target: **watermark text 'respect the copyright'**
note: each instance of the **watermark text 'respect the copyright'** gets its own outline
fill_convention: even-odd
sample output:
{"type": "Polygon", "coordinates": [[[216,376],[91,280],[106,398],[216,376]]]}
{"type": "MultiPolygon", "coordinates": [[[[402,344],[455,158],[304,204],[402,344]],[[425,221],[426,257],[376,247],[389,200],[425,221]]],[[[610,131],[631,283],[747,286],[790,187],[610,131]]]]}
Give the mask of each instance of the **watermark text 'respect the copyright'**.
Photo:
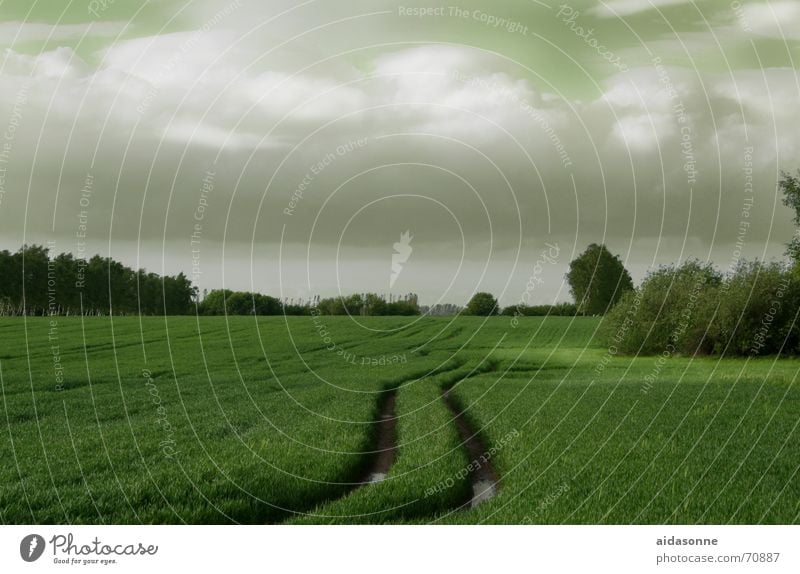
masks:
{"type": "Polygon", "coordinates": [[[479,9],[470,10],[459,6],[440,6],[423,7],[415,6],[398,6],[398,16],[417,18],[421,19],[442,17],[462,19],[477,22],[491,28],[502,29],[509,33],[524,35],[530,34],[528,26],[518,21],[498,16],[479,9]]]}

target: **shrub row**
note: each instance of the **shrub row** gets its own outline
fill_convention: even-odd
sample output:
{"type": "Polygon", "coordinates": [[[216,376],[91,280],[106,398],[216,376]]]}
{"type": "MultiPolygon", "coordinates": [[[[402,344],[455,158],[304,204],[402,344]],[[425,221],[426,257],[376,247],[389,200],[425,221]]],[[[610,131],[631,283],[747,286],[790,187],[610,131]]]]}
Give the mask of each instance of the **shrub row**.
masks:
{"type": "Polygon", "coordinates": [[[796,322],[800,305],[800,275],[797,268],[784,263],[742,262],[725,277],[710,265],[692,260],[679,265],[664,266],[649,274],[638,288],[625,294],[604,320],[603,329],[609,345],[626,354],[714,354],[737,355],[796,354],[800,349],[800,333],[796,322]]]}

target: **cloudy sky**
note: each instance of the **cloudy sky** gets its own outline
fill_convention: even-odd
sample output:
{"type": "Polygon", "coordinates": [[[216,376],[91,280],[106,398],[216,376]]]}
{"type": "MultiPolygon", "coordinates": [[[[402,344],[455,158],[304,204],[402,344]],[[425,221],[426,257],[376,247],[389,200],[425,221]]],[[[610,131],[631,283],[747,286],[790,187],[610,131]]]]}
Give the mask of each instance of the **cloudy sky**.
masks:
{"type": "Polygon", "coordinates": [[[800,168],[800,76],[800,3],[793,0],[660,0],[452,2],[245,0],[74,1],[66,3],[1,0],[0,19],[0,249],[50,241],[55,251],[109,255],[157,272],[186,271],[201,287],[251,289],[287,297],[369,291],[389,294],[394,244],[409,230],[411,252],[390,292],[418,292],[423,303],[463,302],[476,290],[492,290],[508,305],[523,296],[542,302],[569,299],[563,276],[569,260],[591,242],[604,242],[624,259],[637,281],[653,266],[694,256],[726,268],[739,257],[779,258],[794,229],[775,189],[779,172],[800,168]]]}

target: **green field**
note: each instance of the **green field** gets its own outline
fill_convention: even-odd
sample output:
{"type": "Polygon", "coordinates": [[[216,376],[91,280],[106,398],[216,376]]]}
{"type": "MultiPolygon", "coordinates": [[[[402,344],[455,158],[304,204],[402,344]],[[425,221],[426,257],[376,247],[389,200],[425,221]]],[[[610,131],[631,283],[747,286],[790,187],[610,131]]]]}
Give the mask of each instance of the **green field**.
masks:
{"type": "Polygon", "coordinates": [[[515,328],[508,317],[415,318],[281,317],[57,318],[0,319],[0,380],[2,384],[0,521],[4,523],[625,523],[796,523],[800,521],[799,360],[631,357],[611,356],[596,333],[600,322],[592,318],[522,318],[515,328]],[[465,470],[472,463],[442,393],[449,388],[449,396],[476,432],[499,479],[497,495],[474,508],[468,506],[472,486],[465,470]],[[386,480],[357,487],[374,463],[381,403],[395,392],[396,453],[386,480]]]}

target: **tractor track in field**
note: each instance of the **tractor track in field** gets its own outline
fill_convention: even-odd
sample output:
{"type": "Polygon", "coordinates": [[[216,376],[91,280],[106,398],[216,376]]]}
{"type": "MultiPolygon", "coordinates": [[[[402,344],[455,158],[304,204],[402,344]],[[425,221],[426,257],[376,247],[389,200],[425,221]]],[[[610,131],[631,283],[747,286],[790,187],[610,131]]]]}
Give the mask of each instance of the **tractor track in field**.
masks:
{"type": "Polygon", "coordinates": [[[379,482],[385,479],[396,458],[396,427],[397,419],[395,415],[395,409],[397,393],[397,387],[383,392],[379,401],[378,412],[378,417],[375,423],[375,432],[373,440],[374,448],[371,454],[372,460],[364,478],[356,488],[369,484],[379,482]]]}
{"type": "MultiPolygon", "coordinates": [[[[391,387],[380,392],[377,404],[377,414],[375,419],[372,423],[373,430],[369,440],[369,444],[363,452],[363,462],[358,479],[351,479],[352,482],[342,483],[347,485],[345,490],[336,495],[315,501],[314,505],[302,512],[311,516],[314,509],[345,498],[362,488],[385,480],[396,458],[396,433],[397,419],[395,415],[396,402],[398,387],[391,387]]],[[[277,523],[285,523],[288,517],[277,523]]]]}
{"type": "Polygon", "coordinates": [[[499,488],[499,476],[487,455],[488,450],[477,432],[473,430],[472,426],[458,402],[451,394],[451,387],[442,391],[442,399],[453,415],[453,421],[456,426],[461,441],[461,445],[467,454],[469,463],[468,474],[472,489],[472,495],[469,500],[464,502],[459,508],[474,508],[483,502],[492,498],[496,495],[499,488]]]}
{"type": "MultiPolygon", "coordinates": [[[[396,401],[398,391],[406,381],[402,381],[382,391],[377,406],[378,415],[374,423],[374,432],[371,442],[373,446],[371,450],[367,452],[371,459],[363,479],[355,486],[354,490],[363,486],[384,480],[395,461],[397,449],[397,432],[396,401]]],[[[435,374],[441,374],[460,368],[461,362],[440,370],[435,374]]]]}
{"type": "MultiPolygon", "coordinates": [[[[381,482],[386,479],[396,459],[397,453],[397,421],[396,408],[398,391],[405,385],[403,380],[380,392],[376,407],[376,415],[368,447],[363,451],[364,461],[359,479],[349,483],[350,487],[339,495],[327,499],[321,504],[328,504],[347,497],[364,487],[381,482]]],[[[469,475],[474,495],[454,508],[457,510],[475,506],[481,502],[495,496],[497,489],[497,475],[490,464],[485,463],[470,471],[469,475]]],[[[480,438],[472,431],[470,426],[447,389],[442,392],[445,403],[451,412],[464,448],[471,460],[477,461],[484,460],[486,451],[480,438]]],[[[464,364],[460,363],[438,370],[437,375],[456,370],[464,364]]]]}
{"type": "MultiPolygon", "coordinates": [[[[478,432],[474,431],[471,423],[457,400],[451,394],[451,390],[459,381],[442,391],[442,398],[446,406],[451,413],[463,448],[468,458],[468,477],[472,490],[472,495],[456,508],[473,508],[497,495],[499,487],[499,476],[487,454],[489,452],[478,432]]],[[[378,404],[378,413],[373,440],[372,460],[363,480],[353,490],[384,480],[395,461],[397,449],[397,431],[396,402],[399,386],[383,391],[378,404]]]]}

